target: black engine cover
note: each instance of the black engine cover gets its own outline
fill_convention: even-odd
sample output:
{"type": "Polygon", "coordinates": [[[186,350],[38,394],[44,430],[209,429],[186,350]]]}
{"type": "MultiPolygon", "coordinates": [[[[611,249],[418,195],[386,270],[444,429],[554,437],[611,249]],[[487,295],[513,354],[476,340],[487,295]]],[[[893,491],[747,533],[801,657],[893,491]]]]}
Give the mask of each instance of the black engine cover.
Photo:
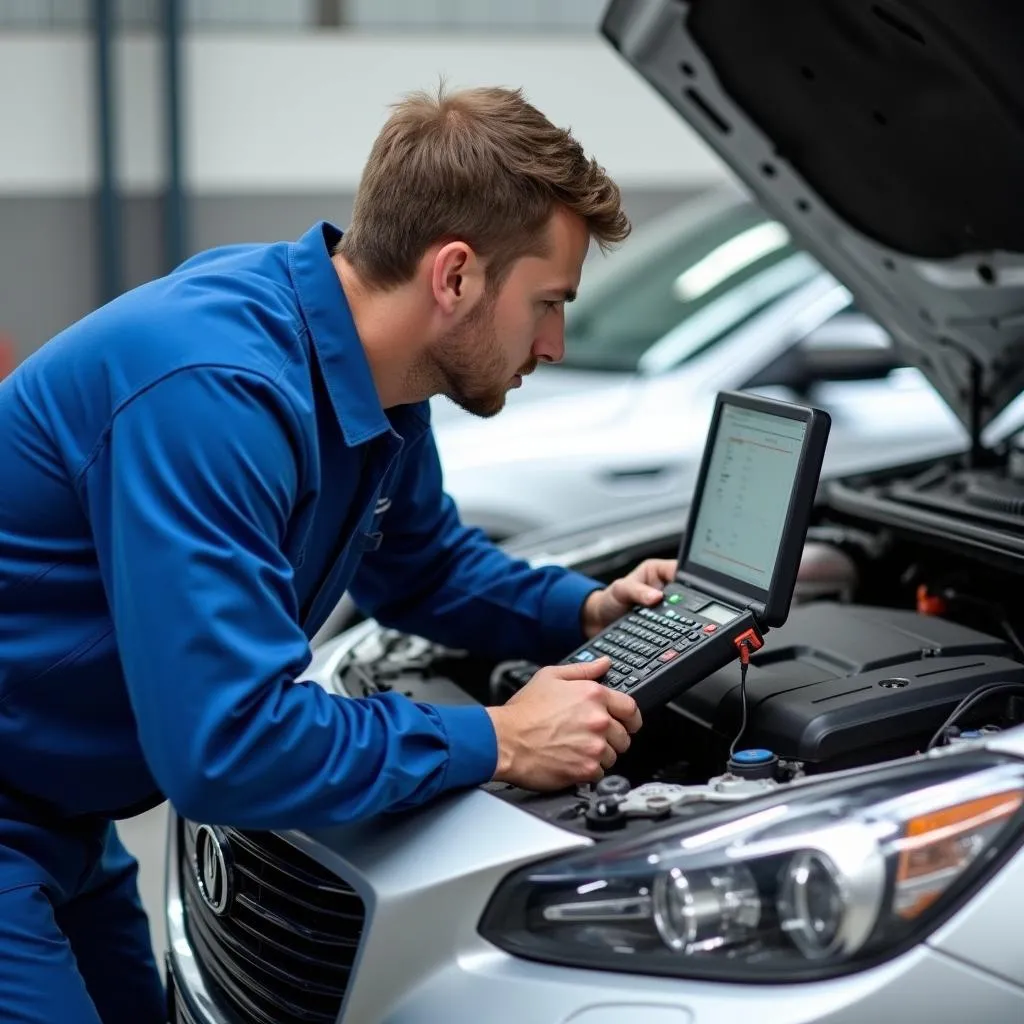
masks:
{"type": "MultiPolygon", "coordinates": [[[[764,648],[752,656],[747,681],[748,716],[740,747],[766,747],[782,757],[806,762],[809,770],[830,770],[908,754],[921,749],[961,699],[983,684],[1024,681],[1024,668],[1004,641],[948,621],[903,610],[821,602],[794,608],[785,626],[768,634],[764,648]]],[[[671,710],[730,742],[741,724],[740,670],[737,662],[705,679],[673,702],[671,710]]]]}

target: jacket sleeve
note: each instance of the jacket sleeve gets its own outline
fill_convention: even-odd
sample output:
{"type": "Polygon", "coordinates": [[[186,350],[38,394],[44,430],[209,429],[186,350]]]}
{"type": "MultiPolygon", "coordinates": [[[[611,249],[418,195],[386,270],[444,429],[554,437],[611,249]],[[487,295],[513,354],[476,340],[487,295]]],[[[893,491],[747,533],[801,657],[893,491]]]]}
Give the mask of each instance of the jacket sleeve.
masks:
{"type": "Polygon", "coordinates": [[[257,828],[306,828],[332,825],[421,803],[445,790],[489,780],[498,754],[491,721],[482,707],[436,708],[393,694],[350,700],[295,678],[310,661],[308,641],[298,624],[291,565],[282,551],[303,458],[299,426],[276,386],[255,374],[233,369],[201,368],[176,372],[137,396],[115,414],[106,444],[80,477],[142,750],[158,785],[183,815],[202,821],[257,828]]]}
{"type": "Polygon", "coordinates": [[[392,504],[379,526],[383,535],[378,551],[365,555],[349,591],[359,607],[385,625],[479,654],[499,658],[528,658],[542,664],[556,663],[583,640],[580,611],[587,595],[602,585],[580,574],[555,566],[534,568],[523,560],[510,557],[477,529],[462,524],[452,498],[443,489],[442,469],[432,432],[428,429],[406,454],[390,492],[392,504]]]}

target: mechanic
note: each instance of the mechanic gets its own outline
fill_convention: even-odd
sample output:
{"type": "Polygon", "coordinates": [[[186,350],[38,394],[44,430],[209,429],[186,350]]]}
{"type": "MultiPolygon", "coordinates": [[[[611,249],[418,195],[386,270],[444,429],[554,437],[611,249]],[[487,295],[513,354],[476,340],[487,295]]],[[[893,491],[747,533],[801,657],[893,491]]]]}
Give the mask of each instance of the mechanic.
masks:
{"type": "Polygon", "coordinates": [[[319,222],[295,243],[232,245],[207,252],[100,308],[47,343],[0,384],[0,793],[0,1021],[74,1024],[151,1024],[164,1019],[163,993],[136,884],[137,863],[119,842],[114,823],[167,799],[188,819],[261,829],[325,827],[419,805],[442,793],[498,779],[541,790],[598,778],[627,747],[641,720],[631,697],[595,683],[608,661],[558,668],[555,661],[638,602],[653,603],[674,570],[673,561],[648,561],[609,587],[559,567],[530,568],[462,524],[444,488],[426,400],[441,393],[480,417],[493,415],[539,361],[558,361],[563,353],[564,303],[573,299],[591,240],[610,247],[630,231],[617,186],[578,144],[511,89],[410,95],[395,107],[371,150],[347,231],[319,222]],[[497,658],[526,657],[547,665],[504,707],[435,707],[391,693],[349,700],[297,679],[310,661],[310,640],[346,591],[379,622],[497,658]]]}

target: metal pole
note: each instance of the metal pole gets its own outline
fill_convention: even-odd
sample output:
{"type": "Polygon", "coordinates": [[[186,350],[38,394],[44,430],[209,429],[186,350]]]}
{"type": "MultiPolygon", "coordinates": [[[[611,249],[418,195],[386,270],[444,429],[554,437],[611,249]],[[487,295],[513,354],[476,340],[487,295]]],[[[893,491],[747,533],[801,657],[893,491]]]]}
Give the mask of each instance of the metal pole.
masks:
{"type": "Polygon", "coordinates": [[[120,204],[116,171],[116,119],[112,59],[113,21],[113,0],[93,0],[93,17],[95,50],[99,172],[98,232],[99,236],[99,278],[100,304],[106,303],[120,294],[122,287],[122,258],[120,204]]]}
{"type": "Polygon", "coordinates": [[[183,182],[181,68],[181,44],[183,33],[183,13],[181,0],[164,0],[165,21],[164,25],[166,125],[167,180],[164,209],[165,263],[168,272],[185,259],[188,245],[187,201],[183,182]]]}
{"type": "Polygon", "coordinates": [[[344,0],[318,0],[317,7],[316,24],[317,28],[339,28],[343,22],[342,8],[344,0]]]}

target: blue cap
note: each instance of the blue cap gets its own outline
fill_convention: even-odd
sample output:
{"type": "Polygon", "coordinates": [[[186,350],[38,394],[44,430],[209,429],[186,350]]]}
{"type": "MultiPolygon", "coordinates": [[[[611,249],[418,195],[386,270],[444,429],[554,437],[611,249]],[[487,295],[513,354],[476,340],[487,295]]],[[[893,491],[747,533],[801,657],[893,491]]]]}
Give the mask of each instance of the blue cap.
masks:
{"type": "Polygon", "coordinates": [[[959,734],[960,738],[971,739],[975,738],[979,738],[983,735],[980,730],[965,730],[959,734]]]}
{"type": "Polygon", "coordinates": [[[753,748],[737,751],[732,758],[734,763],[746,765],[754,765],[768,762],[772,760],[775,756],[773,752],[769,750],[761,748],[753,748]]]}

